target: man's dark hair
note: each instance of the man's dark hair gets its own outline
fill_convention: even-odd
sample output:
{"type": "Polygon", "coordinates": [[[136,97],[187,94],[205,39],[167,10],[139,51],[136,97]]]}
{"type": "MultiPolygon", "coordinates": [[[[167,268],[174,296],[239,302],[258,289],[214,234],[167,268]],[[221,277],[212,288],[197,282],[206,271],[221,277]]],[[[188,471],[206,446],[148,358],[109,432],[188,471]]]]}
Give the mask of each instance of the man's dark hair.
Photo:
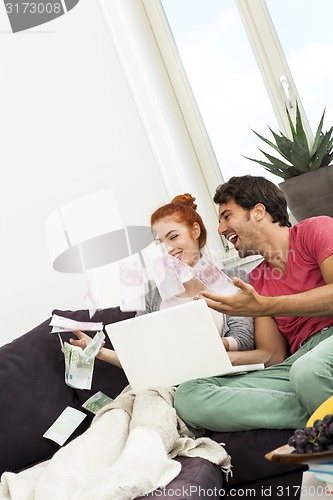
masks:
{"type": "Polygon", "coordinates": [[[242,176],[235,176],[225,183],[220,185],[217,189],[213,199],[216,204],[220,205],[233,199],[238,205],[247,210],[251,210],[257,203],[261,203],[266,206],[266,211],[270,214],[274,223],[277,222],[281,226],[291,227],[287,211],[287,201],[282,191],[273,183],[263,177],[257,176],[246,175],[242,176]]]}

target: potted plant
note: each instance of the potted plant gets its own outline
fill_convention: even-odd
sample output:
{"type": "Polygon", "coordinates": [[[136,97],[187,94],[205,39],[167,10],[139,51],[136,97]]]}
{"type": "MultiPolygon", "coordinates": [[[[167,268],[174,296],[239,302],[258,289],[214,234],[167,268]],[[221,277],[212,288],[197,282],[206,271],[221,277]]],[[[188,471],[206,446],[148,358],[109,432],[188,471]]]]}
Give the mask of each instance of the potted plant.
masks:
{"type": "Polygon", "coordinates": [[[295,218],[299,221],[311,216],[324,215],[333,216],[333,168],[331,168],[331,162],[333,158],[333,126],[326,132],[322,131],[325,109],[323,113],[312,145],[308,141],[304,130],[298,105],[296,104],[296,126],[294,126],[288,108],[286,110],[291,131],[292,139],[290,139],[280,132],[281,136],[270,129],[276,143],[274,143],[254,131],[257,136],[280,154],[281,160],[259,149],[270,162],[245,157],[250,160],[259,163],[268,171],[284,179],[279,185],[280,189],[284,192],[290,209],[295,218]]]}

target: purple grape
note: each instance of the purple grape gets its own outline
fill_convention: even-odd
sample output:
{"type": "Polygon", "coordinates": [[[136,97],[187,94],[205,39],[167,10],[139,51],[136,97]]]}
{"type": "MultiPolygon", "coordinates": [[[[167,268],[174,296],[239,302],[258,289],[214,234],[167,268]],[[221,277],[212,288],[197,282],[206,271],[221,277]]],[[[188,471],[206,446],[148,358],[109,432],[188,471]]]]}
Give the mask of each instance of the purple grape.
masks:
{"type": "Polygon", "coordinates": [[[302,429],[300,428],[295,430],[293,435],[289,437],[288,444],[296,449],[292,453],[317,453],[328,450],[333,451],[333,414],[327,414],[321,419],[314,420],[313,426],[309,426],[302,429]]]}
{"type": "Polygon", "coordinates": [[[326,446],[332,442],[332,437],[328,437],[323,434],[317,438],[317,441],[318,445],[326,447],[324,446],[326,446]]]}
{"type": "Polygon", "coordinates": [[[323,419],[323,421],[327,427],[328,426],[332,423],[333,423],[333,414],[327,414],[323,419]]]}
{"type": "Polygon", "coordinates": [[[296,439],[294,435],[290,437],[288,441],[288,445],[294,447],[296,447],[296,439]]]}
{"type": "Polygon", "coordinates": [[[324,420],[318,419],[314,422],[313,426],[315,430],[316,429],[318,432],[322,432],[325,427],[326,427],[323,421],[324,420]]]}

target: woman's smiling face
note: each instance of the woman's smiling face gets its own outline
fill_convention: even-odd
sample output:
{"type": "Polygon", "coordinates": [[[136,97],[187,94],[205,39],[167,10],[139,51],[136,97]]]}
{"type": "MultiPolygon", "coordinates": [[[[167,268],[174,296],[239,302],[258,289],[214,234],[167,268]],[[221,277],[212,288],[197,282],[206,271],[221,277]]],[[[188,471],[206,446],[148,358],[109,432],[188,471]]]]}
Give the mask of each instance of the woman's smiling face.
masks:
{"type": "Polygon", "coordinates": [[[153,229],[156,233],[155,238],[155,242],[164,243],[169,254],[179,259],[188,265],[192,267],[197,263],[200,258],[200,250],[198,240],[200,233],[200,226],[195,222],[190,230],[185,224],[174,221],[172,217],[167,217],[159,220],[153,225],[153,229]]]}

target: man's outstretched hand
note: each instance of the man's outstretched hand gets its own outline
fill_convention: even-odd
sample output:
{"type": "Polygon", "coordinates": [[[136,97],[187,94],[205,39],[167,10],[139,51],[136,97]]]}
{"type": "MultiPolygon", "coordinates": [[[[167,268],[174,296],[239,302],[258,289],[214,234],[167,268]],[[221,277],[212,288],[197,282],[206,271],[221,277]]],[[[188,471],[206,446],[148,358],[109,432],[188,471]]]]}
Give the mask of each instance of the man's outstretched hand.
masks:
{"type": "Polygon", "coordinates": [[[203,297],[206,301],[207,305],[216,311],[227,314],[231,316],[245,316],[256,317],[265,315],[263,309],[264,304],[263,302],[264,298],[257,293],[252,286],[242,281],[240,278],[234,277],[232,280],[235,286],[239,288],[239,292],[230,296],[217,295],[209,292],[203,291],[197,298],[203,297]]]}

